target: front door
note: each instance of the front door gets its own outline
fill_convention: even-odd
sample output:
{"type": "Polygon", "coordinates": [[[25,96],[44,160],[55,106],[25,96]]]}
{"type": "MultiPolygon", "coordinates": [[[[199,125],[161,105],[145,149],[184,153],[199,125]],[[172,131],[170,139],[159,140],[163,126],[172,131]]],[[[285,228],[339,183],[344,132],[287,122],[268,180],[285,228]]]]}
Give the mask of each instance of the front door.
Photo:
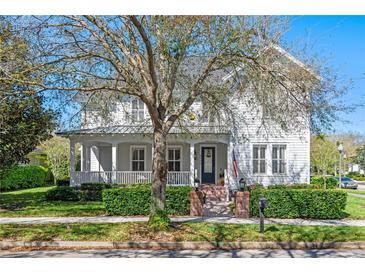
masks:
{"type": "Polygon", "coordinates": [[[215,147],[202,147],[202,160],[201,164],[202,176],[202,181],[201,179],[202,184],[214,184],[215,182],[215,147]]]}

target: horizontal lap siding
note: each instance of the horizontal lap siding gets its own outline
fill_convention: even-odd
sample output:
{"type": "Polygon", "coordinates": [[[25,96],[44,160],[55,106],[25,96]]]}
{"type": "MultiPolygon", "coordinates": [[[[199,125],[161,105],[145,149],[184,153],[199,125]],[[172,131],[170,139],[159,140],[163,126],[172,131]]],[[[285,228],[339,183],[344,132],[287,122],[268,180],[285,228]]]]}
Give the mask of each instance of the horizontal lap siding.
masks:
{"type": "Polygon", "coordinates": [[[235,117],[241,117],[236,125],[236,130],[233,131],[233,144],[239,168],[239,178],[244,177],[249,183],[262,183],[266,185],[277,183],[307,183],[309,179],[309,168],[310,164],[309,159],[309,126],[304,126],[300,125],[296,130],[287,133],[283,132],[280,135],[280,128],[272,124],[265,129],[260,129],[261,121],[257,113],[242,112],[246,108],[244,104],[233,101],[232,104],[238,113],[235,117]],[[287,174],[284,176],[271,173],[271,150],[273,144],[285,144],[287,147],[286,153],[287,163],[287,174]],[[258,176],[252,173],[252,148],[254,144],[260,144],[267,145],[266,156],[266,162],[267,174],[258,176]]]}

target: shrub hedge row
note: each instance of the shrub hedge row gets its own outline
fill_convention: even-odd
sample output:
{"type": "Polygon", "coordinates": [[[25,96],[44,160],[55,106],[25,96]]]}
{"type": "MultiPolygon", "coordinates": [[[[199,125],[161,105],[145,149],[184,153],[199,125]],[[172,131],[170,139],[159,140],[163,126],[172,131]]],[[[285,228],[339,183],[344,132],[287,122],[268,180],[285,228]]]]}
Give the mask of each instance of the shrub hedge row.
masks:
{"type": "Polygon", "coordinates": [[[17,166],[5,172],[0,181],[0,192],[32,188],[46,186],[47,169],[41,166],[26,165],[24,166],[17,166]]]}
{"type": "Polygon", "coordinates": [[[338,219],[344,217],[344,210],[346,205],[347,193],[339,190],[307,189],[276,189],[256,189],[251,191],[250,200],[250,210],[252,216],[259,216],[259,211],[258,200],[261,195],[268,199],[268,206],[265,210],[265,217],[282,218],[302,218],[325,219],[338,219]]]}
{"type": "Polygon", "coordinates": [[[270,185],[266,188],[271,189],[318,189],[322,188],[318,185],[310,184],[279,184],[275,185],[270,185]]]}
{"type": "Polygon", "coordinates": [[[78,201],[80,200],[80,196],[78,191],[75,188],[67,186],[57,186],[57,187],[48,191],[47,191],[45,196],[47,201],[78,201]]]}
{"type": "Polygon", "coordinates": [[[111,184],[101,183],[85,183],[80,186],[81,195],[81,199],[85,201],[102,201],[102,192],[104,189],[108,189],[111,188],[111,184]]]}
{"type": "MultiPolygon", "coordinates": [[[[107,212],[111,215],[122,215],[126,216],[131,215],[147,215],[150,213],[151,195],[151,184],[140,184],[138,185],[133,185],[120,188],[105,189],[102,194],[103,198],[103,202],[107,212]]],[[[175,215],[188,215],[190,210],[189,192],[193,189],[189,186],[173,187],[167,186],[166,191],[166,210],[168,214],[175,215]]]]}
{"type": "Polygon", "coordinates": [[[365,180],[365,176],[364,175],[359,173],[360,172],[350,172],[346,175],[349,177],[353,179],[354,180],[360,181],[364,181],[365,180]]]}
{"type": "Polygon", "coordinates": [[[333,177],[314,176],[313,176],[310,179],[310,184],[319,186],[321,188],[331,189],[335,189],[338,185],[338,181],[333,177]]]}

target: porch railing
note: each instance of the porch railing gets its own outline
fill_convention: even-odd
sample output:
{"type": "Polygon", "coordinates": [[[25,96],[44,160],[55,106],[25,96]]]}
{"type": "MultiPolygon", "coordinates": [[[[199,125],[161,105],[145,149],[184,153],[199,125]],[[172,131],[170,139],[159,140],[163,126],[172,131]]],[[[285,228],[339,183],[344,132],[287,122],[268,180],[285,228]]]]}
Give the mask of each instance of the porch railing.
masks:
{"type": "MultiPolygon", "coordinates": [[[[133,184],[140,183],[150,183],[152,180],[152,171],[89,171],[76,171],[71,173],[71,185],[79,185],[83,183],[103,182],[106,183],[133,184]]],[[[190,171],[181,171],[179,172],[168,172],[167,181],[167,185],[177,186],[190,185],[190,171]]]]}

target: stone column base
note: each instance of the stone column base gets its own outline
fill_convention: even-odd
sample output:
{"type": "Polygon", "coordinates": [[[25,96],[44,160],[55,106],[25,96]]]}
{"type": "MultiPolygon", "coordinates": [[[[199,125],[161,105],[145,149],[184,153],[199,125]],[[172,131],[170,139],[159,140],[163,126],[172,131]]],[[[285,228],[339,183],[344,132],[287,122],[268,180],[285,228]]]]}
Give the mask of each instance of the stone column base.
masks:
{"type": "Polygon", "coordinates": [[[191,191],[189,195],[190,199],[190,216],[203,216],[203,193],[200,191],[191,191]]]}
{"type": "Polygon", "coordinates": [[[238,218],[249,218],[250,216],[250,206],[249,208],[250,200],[250,193],[247,191],[243,192],[236,192],[235,201],[235,216],[238,218]]]}

